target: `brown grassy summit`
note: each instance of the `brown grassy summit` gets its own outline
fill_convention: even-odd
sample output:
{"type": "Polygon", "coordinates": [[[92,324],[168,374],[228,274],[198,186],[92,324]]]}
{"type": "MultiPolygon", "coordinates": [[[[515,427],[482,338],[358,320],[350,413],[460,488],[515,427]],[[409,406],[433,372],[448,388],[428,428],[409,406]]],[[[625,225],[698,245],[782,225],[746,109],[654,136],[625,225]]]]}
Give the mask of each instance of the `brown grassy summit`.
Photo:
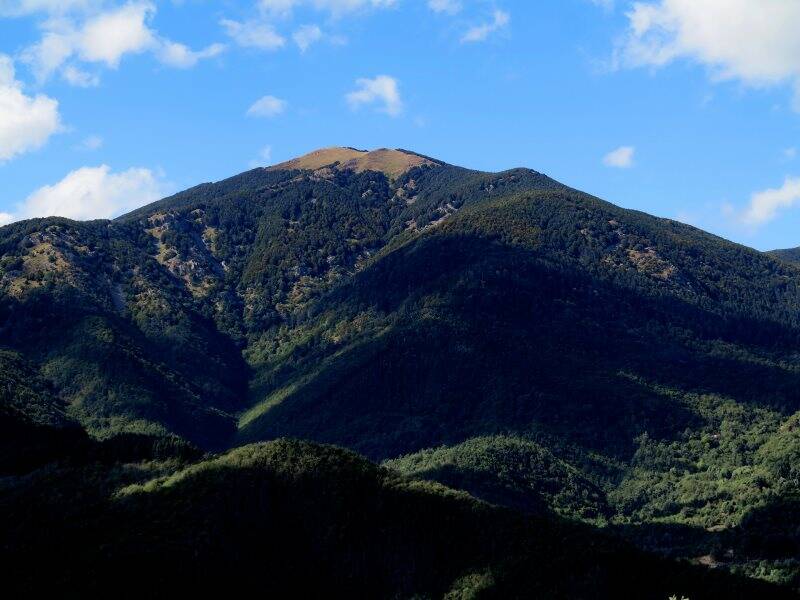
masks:
{"type": "Polygon", "coordinates": [[[317,150],[303,156],[269,167],[274,170],[285,169],[315,170],[338,163],[339,168],[350,169],[359,172],[370,170],[384,172],[389,178],[395,178],[401,175],[413,167],[439,164],[429,159],[403,150],[384,149],[369,151],[345,147],[331,147],[317,150]]]}

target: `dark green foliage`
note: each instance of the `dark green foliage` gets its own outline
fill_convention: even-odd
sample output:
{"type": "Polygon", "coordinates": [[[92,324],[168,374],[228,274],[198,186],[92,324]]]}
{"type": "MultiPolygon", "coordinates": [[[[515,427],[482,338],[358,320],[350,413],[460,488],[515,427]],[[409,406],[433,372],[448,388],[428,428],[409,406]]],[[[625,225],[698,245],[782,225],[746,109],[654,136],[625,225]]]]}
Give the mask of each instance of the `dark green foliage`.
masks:
{"type": "MultiPolygon", "coordinates": [[[[770,511],[799,492],[797,413],[800,408],[800,277],[791,264],[686,226],[614,206],[523,168],[492,175],[439,164],[413,168],[392,181],[379,172],[254,170],[221,182],[199,186],[110,222],[77,223],[58,218],[30,221],[0,228],[0,346],[10,349],[8,368],[31,373],[32,394],[14,383],[4,405],[46,416],[53,405],[121,453],[157,436],[178,436],[209,450],[287,436],[343,445],[421,478],[432,478],[490,501],[551,519],[551,512],[600,525],[650,550],[681,558],[709,557],[731,571],[797,585],[796,511],[787,511],[789,534],[778,533],[770,511]]],[[[9,472],[28,471],[63,454],[92,455],[89,438],[67,439],[27,463],[12,455],[9,472]]],[[[505,585],[518,575],[501,576],[489,560],[462,574],[459,585],[505,585]]],[[[195,452],[187,446],[186,454],[156,451],[150,461],[166,473],[195,452]]],[[[50,439],[51,424],[14,422],[14,431],[45,427],[13,439],[50,439]]],[[[90,475],[104,481],[127,469],[98,459],[109,471],[90,475]]],[[[411,589],[383,578],[376,589],[411,589]]],[[[141,481],[129,472],[124,482],[141,481]]]]}
{"type": "Polygon", "coordinates": [[[270,171],[259,168],[238,175],[216,183],[206,183],[196,186],[172,196],[138,209],[120,218],[119,221],[128,222],[134,222],[140,218],[145,218],[157,212],[195,208],[203,203],[213,201],[217,203],[222,199],[233,200],[240,198],[243,193],[248,194],[258,190],[270,188],[288,182],[292,176],[292,172],[280,171],[270,171]]]}
{"type": "Polygon", "coordinates": [[[50,387],[18,354],[0,349],[0,414],[3,418],[33,425],[56,427],[68,426],[69,421],[65,413],[65,406],[54,396],[50,387]]]}
{"type": "Polygon", "coordinates": [[[66,417],[64,405],[54,395],[49,385],[17,354],[0,350],[0,475],[26,472],[70,453],[87,441],[85,432],[66,417]]]}
{"type": "Polygon", "coordinates": [[[602,521],[611,516],[611,509],[607,504],[604,491],[586,478],[580,470],[553,455],[550,451],[528,439],[504,436],[472,438],[457,446],[426,450],[383,463],[388,467],[419,479],[434,480],[454,488],[466,490],[473,495],[496,504],[517,508],[530,513],[546,513],[553,510],[566,516],[578,516],[586,520],[602,521]]]}
{"type": "Polygon", "coordinates": [[[245,447],[184,468],[174,459],[150,464],[147,470],[105,466],[90,460],[5,483],[0,498],[3,537],[0,557],[9,575],[4,582],[8,594],[21,595],[68,590],[72,594],[99,596],[122,584],[124,596],[222,592],[236,595],[257,589],[270,597],[429,598],[595,598],[632,597],[662,600],[677,591],[693,598],[791,597],[780,589],[649,557],[587,528],[553,519],[528,518],[483,504],[468,496],[433,484],[407,481],[346,451],[296,442],[280,441],[245,447]]]}
{"type": "MultiPolygon", "coordinates": [[[[663,381],[686,390],[699,389],[737,395],[737,400],[769,404],[789,414],[797,409],[793,391],[795,374],[767,370],[748,360],[751,340],[769,325],[741,314],[702,309],[707,299],[672,281],[663,282],[631,267],[602,271],[603,256],[591,239],[572,228],[577,238],[571,251],[559,237],[568,224],[549,230],[542,225],[561,217],[566,198],[541,196],[494,202],[466,211],[427,234],[413,239],[381,257],[319,302],[320,315],[294,329],[302,345],[276,363],[282,371],[294,365],[295,374],[288,378],[273,371],[274,391],[265,404],[270,410],[249,412],[243,420],[242,439],[258,439],[262,422],[265,435],[299,435],[352,446],[379,459],[441,443],[456,443],[475,434],[528,429],[532,423],[544,423],[593,448],[624,458],[631,455],[636,437],[646,431],[657,437],[672,436],[702,421],[698,415],[640,384],[630,373],[663,381]],[[331,344],[315,329],[322,320],[331,328],[357,324],[351,338],[331,344]],[[769,398],[748,383],[748,378],[775,378],[769,398]],[[730,345],[741,345],[742,358],[735,359],[730,345]],[[379,411],[385,411],[388,420],[381,425],[379,411]]],[[[770,346],[797,335],[792,327],[774,326],[770,346]]],[[[595,220],[605,223],[616,215],[599,213],[595,220]]],[[[769,360],[776,364],[782,357],[773,353],[769,360]]]]}
{"type": "Polygon", "coordinates": [[[775,250],[767,253],[774,257],[785,262],[795,265],[800,265],[800,248],[793,248],[787,249],[775,250]]]}
{"type": "Polygon", "coordinates": [[[218,332],[212,320],[201,313],[191,296],[147,253],[150,242],[133,227],[106,223],[74,223],[58,218],[12,225],[0,231],[0,251],[23,262],[1,273],[0,326],[2,344],[26,355],[62,399],[67,400],[67,412],[96,435],[107,436],[119,431],[172,432],[213,447],[232,431],[232,414],[240,405],[247,371],[233,342],[218,332]]]}

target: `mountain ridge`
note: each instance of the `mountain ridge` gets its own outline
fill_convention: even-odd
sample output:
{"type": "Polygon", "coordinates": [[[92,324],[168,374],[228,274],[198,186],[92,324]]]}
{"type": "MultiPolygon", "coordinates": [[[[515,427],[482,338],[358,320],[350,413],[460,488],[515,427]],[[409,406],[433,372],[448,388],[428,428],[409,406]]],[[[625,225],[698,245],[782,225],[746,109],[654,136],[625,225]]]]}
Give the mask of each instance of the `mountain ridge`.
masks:
{"type": "Polygon", "coordinates": [[[347,447],[416,479],[435,480],[492,502],[539,515],[556,515],[610,528],[640,547],[689,560],[712,554],[725,569],[800,586],[800,565],[792,553],[800,542],[769,525],[796,491],[800,369],[800,277],[795,266],[682,223],[615,206],[527,168],[484,174],[404,151],[393,151],[378,172],[365,167],[385,159],[386,151],[357,163],[371,152],[345,148],[345,154],[263,168],[185,190],[110,221],[76,222],[54,217],[0,227],[0,348],[23,361],[7,363],[37,376],[70,422],[80,423],[88,440],[66,441],[86,450],[89,436],[109,444],[133,435],[185,441],[212,452],[287,437],[347,447]],[[752,522],[768,533],[776,548],[755,539],[752,522]]]}

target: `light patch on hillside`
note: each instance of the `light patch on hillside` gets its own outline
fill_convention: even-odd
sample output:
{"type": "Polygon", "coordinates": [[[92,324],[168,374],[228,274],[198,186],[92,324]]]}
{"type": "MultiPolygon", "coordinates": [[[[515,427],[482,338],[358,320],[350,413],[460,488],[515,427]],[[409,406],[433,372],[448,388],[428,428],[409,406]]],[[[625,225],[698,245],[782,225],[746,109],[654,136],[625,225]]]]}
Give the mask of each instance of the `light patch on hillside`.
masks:
{"type": "Polygon", "coordinates": [[[351,148],[333,147],[318,150],[298,158],[270,167],[275,170],[282,169],[317,170],[338,163],[338,169],[351,169],[356,172],[371,171],[381,172],[394,179],[411,169],[418,166],[429,165],[433,166],[439,164],[418,155],[398,150],[384,149],[375,150],[370,152],[351,148]]]}

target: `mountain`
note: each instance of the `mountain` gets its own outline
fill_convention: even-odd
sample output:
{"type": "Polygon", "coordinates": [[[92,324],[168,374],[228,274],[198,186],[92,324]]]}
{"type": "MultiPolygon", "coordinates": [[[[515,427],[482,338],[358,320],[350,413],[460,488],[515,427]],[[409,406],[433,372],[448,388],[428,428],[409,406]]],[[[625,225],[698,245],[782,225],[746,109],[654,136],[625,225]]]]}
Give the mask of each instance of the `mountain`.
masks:
{"type": "MultiPolygon", "coordinates": [[[[800,396],[800,271],[782,257],[749,249],[684,224],[617,207],[525,168],[485,174],[404,150],[327,148],[282,164],[195,187],[111,221],[76,222],[51,217],[0,227],[0,347],[41,394],[34,403],[22,390],[3,400],[8,406],[57,407],[68,431],[81,433],[78,456],[94,456],[93,444],[141,448],[151,443],[215,452],[286,437],[342,446],[383,464],[410,486],[435,481],[550,524],[566,519],[638,548],[800,588],[800,523],[797,512],[800,396]]],[[[52,453],[30,463],[8,463],[18,473],[46,463],[52,453]]]]}

